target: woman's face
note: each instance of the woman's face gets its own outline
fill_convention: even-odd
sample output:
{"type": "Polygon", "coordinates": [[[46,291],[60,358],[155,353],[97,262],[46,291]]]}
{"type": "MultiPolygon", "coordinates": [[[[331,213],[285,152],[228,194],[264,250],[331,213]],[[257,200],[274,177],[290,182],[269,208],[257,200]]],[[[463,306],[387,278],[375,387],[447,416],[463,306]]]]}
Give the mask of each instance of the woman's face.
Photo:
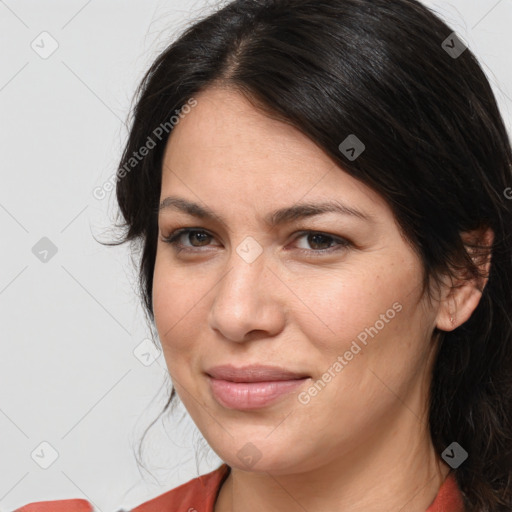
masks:
{"type": "MultiPolygon", "coordinates": [[[[236,93],[212,88],[196,96],[197,104],[175,127],[164,154],[161,201],[170,197],[198,205],[187,213],[177,201],[167,200],[159,215],[159,234],[154,275],[153,301],[156,325],[172,381],[186,409],[214,451],[231,466],[280,473],[310,469],[341,460],[347,461],[364,451],[394,444],[390,441],[403,433],[425,429],[429,382],[433,351],[431,336],[436,323],[437,308],[421,296],[422,270],[418,257],[402,237],[389,207],[379,195],[343,171],[307,137],[288,125],[264,116],[236,93]],[[235,384],[210,378],[207,373],[220,364],[240,368],[257,364],[277,367],[307,378],[275,384],[235,384]],[[276,211],[327,202],[343,206],[340,210],[308,215],[313,209],[298,211],[298,215],[272,215],[276,211]],[[182,227],[195,230],[176,237],[177,247],[161,240],[182,227]],[[200,215],[200,208],[214,212],[212,218],[200,215]]],[[[259,381],[272,379],[253,372],[250,376],[259,381]]],[[[340,143],[350,134],[339,133],[340,143]]]]}

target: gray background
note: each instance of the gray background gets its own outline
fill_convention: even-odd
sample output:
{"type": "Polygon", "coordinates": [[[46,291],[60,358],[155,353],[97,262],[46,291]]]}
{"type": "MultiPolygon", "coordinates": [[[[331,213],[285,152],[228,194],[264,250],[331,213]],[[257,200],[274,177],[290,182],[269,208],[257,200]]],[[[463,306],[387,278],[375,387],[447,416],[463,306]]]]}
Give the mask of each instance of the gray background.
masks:
{"type": "MultiPolygon", "coordinates": [[[[146,437],[146,461],[152,474],[138,469],[134,453],[143,432],[164,405],[170,386],[162,354],[147,355],[149,331],[135,292],[136,277],[127,246],[108,249],[94,240],[111,241],[116,208],[113,192],[100,201],[92,193],[114,175],[126,133],[125,122],[134,90],[146,68],[174,35],[215,7],[215,2],[107,0],[30,1],[0,0],[0,135],[1,147],[0,227],[1,231],[0,300],[1,351],[0,366],[0,511],[9,511],[30,501],[84,497],[104,512],[135,506],[218,466],[221,462],[211,450],[196,460],[195,445],[207,446],[188,416],[178,425],[177,420],[186,412],[181,405],[173,417],[156,425],[146,437]],[[53,44],[59,47],[48,56],[53,44]]],[[[427,2],[467,41],[480,60],[491,81],[510,133],[512,101],[512,34],[512,0],[453,0],[427,2]]]]}

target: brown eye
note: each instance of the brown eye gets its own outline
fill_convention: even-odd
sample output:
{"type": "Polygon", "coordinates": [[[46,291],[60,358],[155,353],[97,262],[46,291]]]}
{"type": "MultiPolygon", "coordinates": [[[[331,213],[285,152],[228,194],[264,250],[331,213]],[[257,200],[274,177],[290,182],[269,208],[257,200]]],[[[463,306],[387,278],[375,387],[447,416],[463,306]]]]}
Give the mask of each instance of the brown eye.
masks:
{"type": "Polygon", "coordinates": [[[308,242],[312,248],[316,250],[320,248],[320,250],[329,248],[334,240],[334,237],[328,236],[321,234],[315,233],[313,234],[309,234],[307,237],[308,242]],[[322,245],[324,247],[318,247],[322,245]]]}
{"type": "MultiPolygon", "coordinates": [[[[352,245],[351,242],[343,238],[324,233],[312,231],[304,231],[294,240],[305,239],[309,248],[298,247],[298,251],[308,256],[315,257],[330,254],[336,251],[344,249],[352,245]]],[[[209,246],[214,237],[203,229],[183,228],[175,231],[168,236],[161,238],[164,242],[172,245],[179,252],[185,251],[196,252],[196,249],[200,251],[200,248],[209,246]]]]}
{"type": "Polygon", "coordinates": [[[324,254],[329,254],[335,251],[346,248],[352,243],[345,239],[331,235],[318,232],[306,231],[296,238],[296,240],[305,239],[307,243],[311,248],[311,249],[300,247],[299,251],[308,255],[317,256],[321,256],[324,254]]]}
{"type": "Polygon", "coordinates": [[[188,235],[188,240],[192,242],[192,246],[194,240],[198,241],[200,246],[204,245],[211,237],[210,235],[202,231],[188,231],[188,233],[183,233],[187,235],[188,235]]]}
{"type": "Polygon", "coordinates": [[[162,237],[163,241],[176,247],[177,249],[186,251],[189,247],[195,248],[209,245],[209,241],[213,236],[203,230],[186,228],[175,231],[166,237],[162,237]],[[182,241],[187,240],[188,244],[182,241]]]}

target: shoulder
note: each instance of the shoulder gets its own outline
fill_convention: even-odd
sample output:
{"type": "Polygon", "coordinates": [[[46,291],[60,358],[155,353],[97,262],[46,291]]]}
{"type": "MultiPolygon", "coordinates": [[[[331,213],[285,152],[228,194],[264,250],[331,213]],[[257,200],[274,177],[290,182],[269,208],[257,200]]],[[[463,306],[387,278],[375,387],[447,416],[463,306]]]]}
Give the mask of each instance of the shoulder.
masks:
{"type": "Polygon", "coordinates": [[[23,506],[15,510],[14,512],[93,512],[93,506],[88,501],[81,499],[71,499],[69,500],[48,501],[40,502],[34,502],[23,506]]]}
{"type": "Polygon", "coordinates": [[[465,508],[463,496],[458,484],[454,473],[451,471],[441,486],[434,501],[425,512],[465,512],[465,508]]]}
{"type": "Polygon", "coordinates": [[[164,510],[168,512],[213,512],[214,504],[219,490],[222,484],[227,477],[230,471],[230,467],[226,464],[222,464],[219,468],[207,474],[195,478],[157,497],[134,508],[131,512],[160,512],[164,510]]]}
{"type": "MultiPolygon", "coordinates": [[[[140,505],[128,512],[160,512],[164,510],[168,512],[213,512],[213,508],[219,489],[231,470],[227,464],[222,464],[219,468],[209,473],[195,478],[163,494],[140,505]]],[[[70,500],[64,500],[37,502],[31,503],[15,510],[14,512],[94,512],[94,508],[90,502],[82,499],[74,499],[70,500]]]]}

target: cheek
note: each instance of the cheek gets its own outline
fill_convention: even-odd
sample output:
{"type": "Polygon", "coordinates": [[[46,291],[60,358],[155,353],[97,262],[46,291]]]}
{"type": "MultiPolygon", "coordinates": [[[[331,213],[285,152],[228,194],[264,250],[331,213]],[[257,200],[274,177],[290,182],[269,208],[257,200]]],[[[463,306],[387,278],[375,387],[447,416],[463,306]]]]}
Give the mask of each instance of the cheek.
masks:
{"type": "Polygon", "coordinates": [[[157,255],[153,279],[153,291],[152,295],[155,323],[166,359],[169,354],[178,355],[192,349],[193,345],[192,340],[197,337],[192,327],[199,324],[197,318],[201,313],[201,307],[200,300],[204,292],[200,287],[198,282],[190,283],[189,277],[185,278],[175,268],[171,268],[165,261],[157,255]]]}
{"type": "Polygon", "coordinates": [[[405,271],[395,272],[393,265],[380,265],[375,263],[371,265],[352,265],[335,272],[312,275],[294,284],[293,290],[301,300],[294,309],[295,320],[310,340],[314,341],[320,351],[329,354],[332,350],[339,351],[360,335],[361,341],[370,336],[367,331],[376,332],[372,327],[377,323],[377,331],[390,331],[390,326],[401,321],[405,313],[396,310],[403,310],[406,303],[417,298],[415,293],[411,293],[416,286],[417,275],[405,271]]]}
{"type": "Polygon", "coordinates": [[[328,389],[317,404],[329,402],[342,404],[351,414],[364,416],[365,412],[360,410],[362,402],[376,410],[395,400],[384,382],[393,389],[402,391],[420,370],[426,360],[428,321],[424,307],[420,301],[421,283],[420,268],[414,259],[396,258],[396,265],[390,260],[364,268],[356,265],[328,278],[315,279],[315,287],[309,279],[302,282],[298,295],[307,297],[312,311],[303,308],[296,312],[294,319],[308,341],[311,358],[322,380],[328,380],[328,389]]]}

